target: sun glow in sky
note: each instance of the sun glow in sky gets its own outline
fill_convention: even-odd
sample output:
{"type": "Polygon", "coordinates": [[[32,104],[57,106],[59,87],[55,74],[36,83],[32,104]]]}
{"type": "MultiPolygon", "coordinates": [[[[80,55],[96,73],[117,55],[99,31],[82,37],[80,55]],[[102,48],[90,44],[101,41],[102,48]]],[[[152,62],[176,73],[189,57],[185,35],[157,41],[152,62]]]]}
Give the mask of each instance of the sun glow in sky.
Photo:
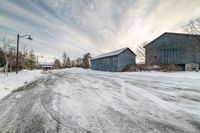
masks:
{"type": "Polygon", "coordinates": [[[50,60],[54,57],[59,59],[64,51],[72,58],[82,57],[84,53],[89,52],[94,56],[123,47],[128,47],[135,51],[135,47],[145,41],[150,41],[164,32],[183,32],[183,26],[191,19],[200,16],[200,0],[0,0],[0,33],[6,33],[12,38],[16,38],[16,34],[31,34],[34,40],[32,41],[27,41],[21,38],[21,48],[25,46],[34,50],[36,54],[46,57],[45,60],[50,60]]]}

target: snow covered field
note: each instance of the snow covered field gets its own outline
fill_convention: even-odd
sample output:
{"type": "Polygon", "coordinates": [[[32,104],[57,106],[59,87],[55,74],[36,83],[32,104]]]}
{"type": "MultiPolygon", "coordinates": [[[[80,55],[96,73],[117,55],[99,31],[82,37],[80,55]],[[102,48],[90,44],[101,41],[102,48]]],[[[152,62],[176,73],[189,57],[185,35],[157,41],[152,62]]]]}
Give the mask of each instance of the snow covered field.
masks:
{"type": "Polygon", "coordinates": [[[26,82],[28,83],[35,80],[41,76],[42,76],[42,75],[41,71],[37,70],[38,71],[34,71],[22,70],[24,71],[20,71],[17,75],[15,72],[11,73],[9,73],[7,77],[5,74],[1,73],[0,74],[0,99],[1,99],[10,93],[14,90],[26,84],[24,83],[26,82]]]}
{"type": "MultiPolygon", "coordinates": [[[[42,76],[39,72],[34,76],[39,78],[32,84],[26,86],[24,90],[19,90],[15,92],[8,97],[0,100],[0,132],[13,132],[18,131],[23,132],[63,132],[90,132],[99,133],[106,132],[111,133],[128,132],[126,133],[139,132],[158,133],[162,132],[167,133],[172,132],[189,133],[196,133],[200,132],[200,72],[175,72],[171,73],[155,72],[136,72],[116,73],[95,71],[76,68],[59,70],[50,71],[42,76]],[[19,95],[21,97],[15,97],[19,95]]],[[[15,84],[10,81],[11,88],[15,88],[15,84]]],[[[7,82],[2,82],[1,86],[7,82]]]]}

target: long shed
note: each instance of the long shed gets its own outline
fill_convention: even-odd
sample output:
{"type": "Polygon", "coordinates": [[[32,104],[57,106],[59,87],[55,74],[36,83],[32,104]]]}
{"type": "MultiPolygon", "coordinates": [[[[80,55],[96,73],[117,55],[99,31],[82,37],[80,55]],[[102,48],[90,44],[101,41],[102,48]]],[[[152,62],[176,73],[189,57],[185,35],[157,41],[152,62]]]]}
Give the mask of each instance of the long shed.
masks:
{"type": "Polygon", "coordinates": [[[185,64],[192,64],[190,63],[200,64],[200,35],[187,34],[179,33],[170,33],[166,32],[154,40],[149,43],[145,46],[144,45],[145,51],[145,61],[147,65],[153,65],[172,64],[185,66],[185,64]]]}
{"type": "Polygon", "coordinates": [[[122,71],[129,66],[133,65],[137,62],[135,62],[135,57],[136,57],[135,53],[128,48],[123,48],[118,50],[110,52],[97,56],[91,60],[91,69],[96,70],[105,71],[120,72],[122,71]]]}

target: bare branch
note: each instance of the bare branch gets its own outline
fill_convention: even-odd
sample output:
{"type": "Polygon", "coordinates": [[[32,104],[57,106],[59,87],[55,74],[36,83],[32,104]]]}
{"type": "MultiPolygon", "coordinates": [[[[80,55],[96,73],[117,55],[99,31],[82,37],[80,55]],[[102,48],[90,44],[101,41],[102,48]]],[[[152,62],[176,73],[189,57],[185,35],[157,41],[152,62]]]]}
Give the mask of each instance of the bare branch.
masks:
{"type": "Polygon", "coordinates": [[[8,75],[8,67],[10,58],[9,55],[9,50],[13,50],[12,49],[10,46],[11,43],[12,45],[13,40],[9,40],[6,35],[6,33],[1,35],[0,36],[0,41],[3,46],[2,47],[3,50],[5,54],[4,54],[6,62],[5,67],[4,65],[5,74],[8,75]]]}
{"type": "Polygon", "coordinates": [[[187,33],[194,34],[200,34],[200,17],[197,18],[193,20],[190,20],[184,27],[184,28],[187,33]]]}
{"type": "Polygon", "coordinates": [[[144,46],[148,43],[146,42],[141,43],[143,44],[138,45],[137,50],[136,48],[136,53],[138,60],[143,61],[145,60],[145,51],[144,46]]]}

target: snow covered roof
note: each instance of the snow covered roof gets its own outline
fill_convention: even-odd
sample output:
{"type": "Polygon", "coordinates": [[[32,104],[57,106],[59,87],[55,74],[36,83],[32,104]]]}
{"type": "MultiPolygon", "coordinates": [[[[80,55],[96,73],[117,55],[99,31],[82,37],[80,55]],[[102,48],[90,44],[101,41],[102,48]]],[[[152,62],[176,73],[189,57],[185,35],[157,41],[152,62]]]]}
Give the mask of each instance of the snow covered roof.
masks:
{"type": "Polygon", "coordinates": [[[120,49],[114,51],[102,54],[97,56],[92,59],[93,61],[93,59],[97,59],[106,57],[118,55],[125,50],[128,49],[134,54],[128,47],[120,49]]]}

